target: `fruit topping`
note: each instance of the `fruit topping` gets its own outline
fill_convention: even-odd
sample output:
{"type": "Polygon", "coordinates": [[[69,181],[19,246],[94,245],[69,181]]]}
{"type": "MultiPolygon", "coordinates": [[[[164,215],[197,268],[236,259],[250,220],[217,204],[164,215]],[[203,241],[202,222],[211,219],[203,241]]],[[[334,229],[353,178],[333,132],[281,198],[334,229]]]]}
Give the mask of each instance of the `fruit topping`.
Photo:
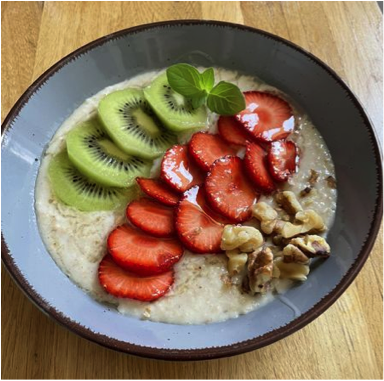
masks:
{"type": "Polygon", "coordinates": [[[276,141],[271,144],[270,149],[268,155],[269,169],[271,174],[276,181],[281,182],[287,181],[290,176],[297,171],[299,157],[297,148],[294,142],[290,141],[276,141]]]}
{"type": "Polygon", "coordinates": [[[246,146],[247,142],[252,139],[252,135],[246,130],[244,128],[235,117],[229,116],[221,116],[218,120],[218,131],[220,135],[223,139],[229,143],[238,145],[242,146],[246,146]]]}
{"type": "Polygon", "coordinates": [[[159,274],[168,271],[175,263],[179,261],[183,253],[183,248],[177,239],[162,239],[153,237],[127,225],[123,225],[118,227],[110,233],[107,243],[108,249],[114,260],[117,264],[127,270],[140,275],[148,275],[159,274]]]}
{"type": "Polygon", "coordinates": [[[158,299],[168,292],[174,281],[174,275],[172,270],[159,275],[145,277],[141,277],[125,270],[118,266],[110,255],[106,255],[100,263],[99,266],[98,273],[99,281],[103,288],[110,294],[120,298],[129,298],[141,301],[152,301],[158,299]]]}
{"type": "Polygon", "coordinates": [[[173,189],[179,192],[184,192],[192,186],[203,183],[204,179],[204,175],[188,155],[188,147],[184,145],[175,145],[166,152],[163,158],[161,166],[161,178],[173,189]]]}
{"type": "Polygon", "coordinates": [[[165,183],[160,180],[147,178],[140,178],[139,176],[136,180],[141,189],[144,193],[160,202],[165,205],[171,206],[175,206],[178,202],[180,198],[180,196],[172,191],[165,183]]]}
{"type": "Polygon", "coordinates": [[[99,117],[107,133],[119,148],[126,153],[144,158],[151,159],[158,157],[166,151],[166,149],[176,142],[176,136],[172,133],[166,130],[145,99],[143,91],[136,89],[127,89],[113,92],[104,97],[100,102],[98,108],[99,117]]]}
{"type": "Polygon", "coordinates": [[[243,162],[239,157],[231,156],[227,156],[223,158],[216,160],[212,166],[210,171],[207,176],[205,183],[205,189],[207,193],[207,199],[212,208],[234,222],[242,222],[251,218],[251,207],[259,196],[247,178],[243,169],[243,162]]]}
{"type": "Polygon", "coordinates": [[[132,201],[128,206],[126,210],[126,215],[131,223],[145,232],[157,237],[170,237],[175,234],[174,225],[174,209],[163,205],[153,200],[146,198],[141,198],[141,199],[132,201]]]}
{"type": "Polygon", "coordinates": [[[63,203],[76,208],[81,211],[89,211],[110,210],[117,209],[124,206],[129,200],[134,199],[137,195],[137,190],[135,186],[127,189],[111,187],[107,187],[94,182],[82,174],[78,170],[70,161],[66,152],[62,152],[51,159],[49,166],[48,173],[52,189],[55,194],[63,203]]]}
{"type": "Polygon", "coordinates": [[[254,138],[262,141],[269,142],[281,139],[285,139],[294,129],[294,118],[292,110],[290,106],[286,101],[279,97],[270,93],[255,91],[244,92],[246,103],[246,108],[236,115],[237,120],[244,126],[244,128],[252,134],[254,138]]]}
{"type": "Polygon", "coordinates": [[[258,189],[264,193],[272,193],[275,189],[275,185],[273,180],[268,170],[267,158],[267,154],[261,146],[256,143],[248,143],[244,160],[245,167],[250,178],[258,189]]]}
{"type": "Polygon", "coordinates": [[[145,97],[148,102],[159,118],[168,129],[175,131],[182,131],[194,128],[198,128],[200,129],[206,126],[207,118],[207,112],[205,106],[194,108],[191,100],[178,93],[171,88],[168,82],[166,72],[156,78],[144,91],[145,97]]]}
{"type": "Polygon", "coordinates": [[[175,219],[177,232],[180,239],[189,250],[195,253],[217,253],[221,252],[220,246],[224,225],[219,217],[212,211],[206,203],[204,188],[195,185],[194,187],[186,191],[183,196],[176,209],[175,219]]]}
{"type": "Polygon", "coordinates": [[[68,155],[72,163],[85,175],[95,181],[107,186],[125,187],[132,186],[137,176],[145,176],[149,174],[152,163],[135,156],[131,156],[119,149],[109,138],[96,118],[82,123],[70,131],[67,136],[66,140],[68,155]]]}
{"type": "Polygon", "coordinates": [[[190,155],[194,158],[196,162],[202,170],[209,171],[210,168],[215,160],[216,160],[227,155],[235,155],[237,150],[233,148],[218,135],[214,135],[204,132],[198,132],[193,135],[190,141],[188,146],[190,155]]]}

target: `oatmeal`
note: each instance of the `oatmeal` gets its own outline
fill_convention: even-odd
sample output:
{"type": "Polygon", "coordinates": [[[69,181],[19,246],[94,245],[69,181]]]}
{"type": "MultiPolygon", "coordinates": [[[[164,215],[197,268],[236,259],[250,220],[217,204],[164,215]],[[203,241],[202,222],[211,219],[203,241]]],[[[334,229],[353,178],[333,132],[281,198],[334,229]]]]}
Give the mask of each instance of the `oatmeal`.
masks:
{"type": "MultiPolygon", "coordinates": [[[[50,254],[61,269],[71,280],[97,300],[114,304],[121,313],[155,321],[180,324],[199,324],[223,321],[250,312],[273,299],[272,287],[267,287],[271,280],[277,278],[277,270],[294,279],[304,280],[308,275],[309,269],[308,262],[302,261],[293,253],[297,247],[305,251],[307,260],[313,247],[311,238],[286,244],[282,256],[276,261],[276,269],[272,269],[270,249],[260,248],[263,238],[250,228],[261,228],[262,232],[271,234],[278,220],[289,224],[293,214],[313,220],[317,230],[321,231],[319,224],[312,212],[319,216],[329,230],[335,214],[337,195],[333,163],[325,143],[307,115],[295,110],[296,128],[291,138],[300,149],[299,171],[291,176],[288,181],[281,186],[281,190],[293,193],[304,211],[298,210],[297,204],[289,203],[288,209],[284,207],[284,199],[279,204],[272,195],[261,195],[258,201],[264,218],[254,218],[246,223],[249,229],[227,231],[229,235],[227,255],[192,254],[186,249],[182,258],[174,267],[175,281],[168,293],[160,299],[150,303],[115,297],[106,293],[97,278],[99,262],[106,253],[106,241],[109,234],[116,226],[125,223],[125,210],[84,212],[65,205],[58,200],[51,189],[48,178],[49,163],[53,156],[65,148],[67,133],[77,125],[95,116],[98,104],[105,95],[117,90],[128,88],[141,88],[147,86],[160,72],[150,72],[107,88],[88,99],[62,124],[50,143],[42,160],[35,191],[36,209],[41,236],[50,254]],[[246,293],[241,282],[241,276],[247,268],[245,252],[257,252],[248,264],[251,276],[250,289],[263,289],[262,294],[246,293]],[[282,258],[289,255],[296,260],[289,263],[282,258]]],[[[232,81],[243,91],[252,90],[280,92],[252,77],[217,68],[215,72],[218,80],[232,81]]],[[[217,114],[208,113],[208,127],[204,130],[217,134],[217,114]]],[[[153,162],[150,177],[158,177],[161,157],[153,162]]],[[[189,141],[194,132],[179,133],[178,139],[181,144],[189,141]]],[[[244,148],[237,150],[238,157],[244,157],[244,148]]],[[[288,232],[281,239],[296,238],[288,232]]],[[[311,228],[299,232],[304,233],[311,232],[311,228]]],[[[275,235],[274,240],[280,239],[275,235]]]]}

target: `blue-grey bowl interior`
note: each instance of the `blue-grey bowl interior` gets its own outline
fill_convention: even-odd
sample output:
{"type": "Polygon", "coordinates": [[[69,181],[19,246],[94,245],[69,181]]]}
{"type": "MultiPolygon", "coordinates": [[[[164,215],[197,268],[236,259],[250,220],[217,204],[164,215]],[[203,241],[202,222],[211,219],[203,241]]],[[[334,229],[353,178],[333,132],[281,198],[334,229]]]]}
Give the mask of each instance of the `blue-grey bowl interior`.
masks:
{"type": "MultiPolygon", "coordinates": [[[[37,87],[29,91],[7,122],[2,145],[2,216],[3,236],[10,253],[2,253],[8,268],[39,306],[84,336],[127,352],[146,355],[144,346],[154,348],[150,356],[176,359],[177,350],[187,350],[185,359],[218,357],[208,350],[195,356],[191,350],[215,347],[231,346],[224,355],[236,353],[242,342],[254,343],[245,350],[257,347],[257,339],[290,324],[283,337],[314,318],[327,296],[344,282],[346,274],[358,262],[364,262],[377,231],[381,210],[381,176],[380,159],[376,141],[368,120],[353,96],[337,77],[316,59],[284,41],[259,31],[226,24],[212,23],[175,23],[138,28],[107,38],[60,62],[56,69],[39,79],[37,87]],[[187,62],[195,65],[218,66],[257,76],[287,93],[307,112],[325,139],[334,160],[338,185],[338,198],[336,219],[328,237],[333,252],[329,259],[314,267],[307,282],[288,291],[284,296],[251,313],[225,322],[206,325],[176,325],[150,322],[123,315],[95,301],[72,283],[59,269],[45,248],[39,234],[34,207],[34,187],[42,153],[61,123],[86,99],[105,87],[147,71],[165,67],[176,62],[187,62]]],[[[348,284],[357,273],[357,266],[351,275],[348,284]]]]}

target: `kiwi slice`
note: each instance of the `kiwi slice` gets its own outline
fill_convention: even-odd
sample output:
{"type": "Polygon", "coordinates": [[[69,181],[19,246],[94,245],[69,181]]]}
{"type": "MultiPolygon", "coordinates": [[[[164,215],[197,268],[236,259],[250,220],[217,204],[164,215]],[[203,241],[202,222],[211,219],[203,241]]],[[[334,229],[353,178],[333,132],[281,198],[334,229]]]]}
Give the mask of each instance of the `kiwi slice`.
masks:
{"type": "Polygon", "coordinates": [[[138,192],[137,187],[133,187],[125,189],[110,187],[106,187],[90,180],[75,168],[68,157],[67,152],[62,152],[51,159],[49,166],[48,173],[52,189],[56,195],[62,202],[79,210],[86,211],[113,210],[125,206],[131,199],[135,198],[138,192]]]}
{"type": "Polygon", "coordinates": [[[68,133],[66,140],[68,155],[72,163],[85,175],[91,179],[106,186],[127,187],[135,183],[135,178],[139,176],[144,177],[148,176],[152,165],[152,163],[137,157],[129,155],[119,149],[108,137],[97,119],[93,119],[80,124],[68,133]]]}
{"type": "Polygon", "coordinates": [[[176,136],[172,133],[166,130],[160,121],[150,107],[144,97],[143,91],[136,89],[128,89],[117,91],[109,94],[100,101],[98,108],[99,117],[107,133],[119,148],[129,154],[138,156],[143,158],[152,159],[157,157],[164,153],[168,148],[176,143],[176,136]]]}
{"type": "Polygon", "coordinates": [[[207,126],[207,111],[205,106],[194,109],[191,101],[180,94],[171,89],[167,79],[166,72],[158,77],[147,87],[144,90],[145,97],[148,102],[162,122],[171,130],[179,132],[190,129],[201,129],[207,126]]]}

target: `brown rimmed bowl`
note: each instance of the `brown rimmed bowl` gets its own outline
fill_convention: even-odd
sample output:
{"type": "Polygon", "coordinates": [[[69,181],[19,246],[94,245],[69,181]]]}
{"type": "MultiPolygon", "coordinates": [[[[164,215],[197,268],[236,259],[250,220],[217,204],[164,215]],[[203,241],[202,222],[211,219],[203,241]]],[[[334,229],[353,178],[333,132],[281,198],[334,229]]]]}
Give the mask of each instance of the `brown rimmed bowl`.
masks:
{"type": "Polygon", "coordinates": [[[378,232],[382,215],[382,178],[381,155],[373,127],[363,108],[355,96],[335,72],[314,56],[288,41],[260,30],[240,25],[214,21],[185,20],[156,23],[126,29],[99,39],[75,51],[55,64],[31,85],[14,106],[3,123],[2,158],[2,260],[18,285],[41,310],[80,336],[110,348],[134,355],[167,360],[203,360],[235,355],[263,347],[287,336],[308,324],[333,304],[355,278],[369,255],[378,232]],[[277,298],[272,302],[253,312],[225,322],[205,325],[180,325],[156,323],[121,315],[116,311],[96,302],[77,287],[61,272],[48,253],[39,235],[34,207],[34,190],[40,159],[45,148],[59,126],[84,100],[106,87],[141,73],[166,67],[177,62],[188,62],[194,65],[217,66],[257,76],[287,93],[307,112],[325,139],[334,160],[338,185],[338,197],[336,219],[328,237],[332,250],[332,257],[313,269],[307,282],[288,291],[283,299],[277,298]]]}

